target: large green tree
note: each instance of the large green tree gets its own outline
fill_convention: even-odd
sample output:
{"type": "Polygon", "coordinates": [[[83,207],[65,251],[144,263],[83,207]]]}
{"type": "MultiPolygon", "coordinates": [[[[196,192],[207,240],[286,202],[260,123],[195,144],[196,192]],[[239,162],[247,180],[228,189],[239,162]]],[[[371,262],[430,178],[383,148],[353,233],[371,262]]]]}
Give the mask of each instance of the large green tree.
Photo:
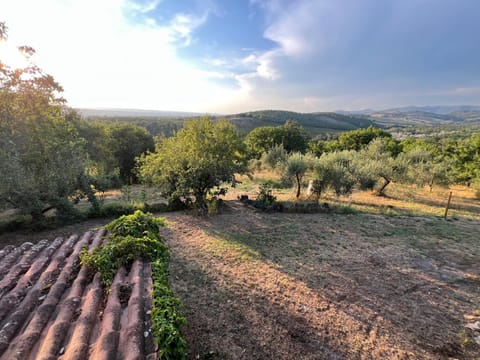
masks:
{"type": "Polygon", "coordinates": [[[466,183],[468,186],[473,181],[480,179],[480,134],[472,134],[470,137],[461,141],[457,141],[457,145],[454,153],[452,157],[453,167],[454,174],[458,181],[466,183]]]}
{"type": "MultiPolygon", "coordinates": [[[[31,47],[22,46],[17,49],[26,57],[28,65],[24,68],[14,68],[0,59],[0,171],[2,178],[0,185],[0,201],[3,205],[19,209],[37,219],[41,218],[46,210],[53,208],[59,209],[59,215],[63,215],[72,208],[68,197],[85,183],[82,179],[84,172],[84,143],[73,126],[64,117],[64,100],[59,96],[63,89],[50,75],[46,74],[30,61],[34,51],[31,47]]],[[[7,29],[4,23],[0,23],[0,41],[7,41],[7,29]]]]}
{"type": "Polygon", "coordinates": [[[117,187],[122,184],[127,184],[136,183],[138,179],[135,170],[136,158],[148,151],[152,151],[156,148],[153,137],[144,127],[127,123],[115,123],[84,120],[74,114],[68,114],[74,124],[80,135],[86,142],[86,148],[89,160],[87,166],[88,172],[96,187],[101,190],[112,187],[117,187]]]}
{"type": "Polygon", "coordinates": [[[126,183],[133,183],[137,181],[136,174],[134,170],[135,164],[135,159],[148,151],[153,151],[155,147],[154,141],[152,135],[144,128],[140,126],[129,124],[124,124],[118,123],[107,127],[108,137],[111,151],[119,169],[120,178],[126,183]]]}
{"type": "Polygon", "coordinates": [[[399,159],[403,160],[407,166],[405,181],[422,186],[428,185],[431,192],[435,184],[447,185],[450,181],[447,169],[449,167],[447,161],[442,161],[437,157],[436,159],[432,152],[422,147],[414,147],[405,152],[404,152],[399,155],[399,159]]]}
{"type": "Polygon", "coordinates": [[[293,152],[298,152],[305,153],[308,143],[309,138],[302,126],[292,121],[288,121],[282,126],[265,126],[256,128],[249,133],[245,138],[245,142],[249,155],[253,158],[259,158],[263,153],[267,152],[274,147],[279,145],[283,146],[288,153],[293,152]]]}
{"type": "Polygon", "coordinates": [[[329,151],[342,150],[353,150],[358,151],[363,149],[375,139],[380,138],[384,139],[384,144],[388,147],[389,151],[397,155],[402,149],[398,146],[398,142],[393,139],[390,133],[382,129],[370,126],[371,127],[352,130],[344,132],[335,140],[328,142],[327,147],[329,151]]]}
{"type": "Polygon", "coordinates": [[[155,151],[140,158],[139,163],[139,175],[142,180],[158,186],[171,203],[185,202],[193,196],[198,207],[205,208],[208,193],[213,190],[219,190],[224,183],[232,181],[235,173],[242,173],[246,171],[246,159],[244,155],[243,143],[235,127],[225,120],[214,121],[208,117],[188,121],[184,126],[174,137],[161,139],[157,142],[155,151]]]}

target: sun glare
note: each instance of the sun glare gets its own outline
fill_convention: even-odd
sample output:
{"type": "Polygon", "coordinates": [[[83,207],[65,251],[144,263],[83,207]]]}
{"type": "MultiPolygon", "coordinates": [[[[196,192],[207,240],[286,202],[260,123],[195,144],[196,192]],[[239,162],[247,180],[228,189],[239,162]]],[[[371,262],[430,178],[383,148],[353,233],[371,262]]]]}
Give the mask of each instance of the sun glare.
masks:
{"type": "Polygon", "coordinates": [[[3,63],[13,69],[25,69],[28,65],[28,60],[26,54],[18,49],[7,42],[1,40],[0,45],[0,58],[3,63]]]}

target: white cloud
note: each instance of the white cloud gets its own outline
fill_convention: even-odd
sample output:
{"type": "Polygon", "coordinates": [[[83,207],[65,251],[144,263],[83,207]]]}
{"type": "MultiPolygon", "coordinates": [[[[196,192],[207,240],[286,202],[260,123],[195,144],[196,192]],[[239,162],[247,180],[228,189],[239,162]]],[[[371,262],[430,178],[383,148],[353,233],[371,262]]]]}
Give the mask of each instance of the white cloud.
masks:
{"type": "Polygon", "coordinates": [[[65,89],[64,95],[71,106],[86,107],[119,107],[195,111],[209,111],[230,102],[236,94],[212,81],[218,74],[204,71],[179,57],[176,50],[177,41],[190,41],[193,31],[206,20],[207,14],[196,18],[190,15],[176,15],[168,26],[159,26],[151,21],[133,23],[128,16],[133,11],[145,12],[160,2],[152,1],[142,8],[136,7],[128,0],[65,0],[10,0],[0,3],[0,12],[9,29],[9,42],[19,45],[28,44],[37,49],[37,64],[57,79],[65,89]]]}
{"type": "Polygon", "coordinates": [[[282,98],[283,107],[294,106],[297,110],[307,106],[302,99],[310,96],[296,93],[294,101],[291,94],[286,94],[285,88],[290,88],[292,84],[286,84],[285,81],[295,81],[295,79],[285,79],[285,76],[295,72],[295,67],[302,67],[301,63],[306,57],[318,55],[318,49],[321,44],[322,40],[314,30],[317,26],[318,20],[319,8],[325,7],[324,2],[305,0],[293,2],[278,0],[251,0],[252,4],[262,7],[266,12],[265,16],[269,24],[264,33],[264,37],[276,43],[275,48],[262,52],[253,52],[243,58],[241,62],[250,68],[243,73],[235,77],[241,89],[250,94],[249,102],[257,102],[261,99],[272,106],[280,101],[275,100],[274,92],[282,98]]]}
{"type": "Polygon", "coordinates": [[[208,12],[206,12],[200,17],[193,14],[177,14],[172,20],[168,28],[171,32],[173,36],[173,39],[179,38],[184,40],[184,45],[187,46],[191,44],[192,38],[192,34],[194,30],[206,22],[208,17],[208,12]]]}
{"type": "Polygon", "coordinates": [[[142,4],[131,2],[126,5],[132,10],[137,11],[144,13],[144,14],[156,9],[158,5],[163,1],[161,0],[152,0],[144,4],[142,4]]]}
{"type": "Polygon", "coordinates": [[[430,12],[433,2],[424,1],[422,7],[414,0],[380,2],[373,0],[358,1],[352,0],[250,0],[252,11],[260,11],[265,19],[263,36],[274,43],[272,47],[262,51],[244,44],[239,49],[223,48],[210,53],[208,58],[188,59],[181,56],[186,47],[199,44],[198,29],[207,23],[211,16],[228,16],[211,0],[198,0],[195,14],[189,10],[160,20],[155,9],[163,5],[162,0],[142,0],[140,4],[131,0],[1,0],[0,5],[1,22],[5,20],[10,29],[10,41],[17,45],[32,45],[37,51],[37,63],[60,82],[65,89],[65,96],[72,106],[118,107],[215,112],[245,111],[264,108],[315,111],[393,105],[403,101],[413,103],[419,98],[426,103],[449,98],[478,103],[478,53],[473,46],[478,22],[474,16],[477,12],[455,7],[462,20],[461,25],[449,20],[452,6],[441,1],[442,16],[431,17],[430,12]],[[457,26],[463,30],[455,34],[457,26]],[[412,15],[411,8],[419,10],[412,15]]]}

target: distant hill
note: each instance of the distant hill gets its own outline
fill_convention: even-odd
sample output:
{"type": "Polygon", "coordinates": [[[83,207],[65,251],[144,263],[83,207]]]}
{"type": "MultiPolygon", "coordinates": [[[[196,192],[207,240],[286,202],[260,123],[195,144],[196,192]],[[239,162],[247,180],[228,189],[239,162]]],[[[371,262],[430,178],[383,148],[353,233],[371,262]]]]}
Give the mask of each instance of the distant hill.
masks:
{"type": "Polygon", "coordinates": [[[79,112],[82,116],[87,117],[110,117],[108,118],[117,117],[123,118],[134,117],[139,117],[144,118],[144,117],[167,118],[180,118],[200,116],[205,114],[190,112],[167,111],[151,110],[136,109],[106,108],[100,108],[96,109],[92,108],[76,108],[75,110],[79,112]]]}
{"type": "Polygon", "coordinates": [[[464,122],[468,123],[473,122],[480,122],[480,110],[469,110],[467,111],[456,111],[449,114],[451,115],[460,118],[462,118],[464,122]]]}
{"type": "Polygon", "coordinates": [[[190,112],[164,111],[154,110],[132,109],[119,109],[107,108],[101,109],[77,108],[75,110],[88,120],[110,123],[120,122],[129,123],[145,127],[152,135],[156,136],[160,135],[171,136],[177,131],[182,128],[185,119],[206,115],[205,114],[190,112]]]}
{"type": "Polygon", "coordinates": [[[450,114],[441,114],[416,110],[405,111],[391,110],[382,111],[369,113],[368,115],[375,123],[385,127],[401,127],[410,126],[433,125],[437,125],[450,124],[464,121],[462,117],[450,114]]]}
{"type": "Polygon", "coordinates": [[[386,110],[385,111],[409,112],[423,112],[439,114],[446,114],[444,115],[450,114],[456,112],[480,111],[480,106],[466,105],[437,105],[435,106],[413,106],[403,107],[386,110]]]}
{"type": "Polygon", "coordinates": [[[370,109],[350,112],[342,111],[342,113],[349,114],[362,115],[369,118],[380,126],[387,127],[399,127],[448,125],[461,124],[465,122],[476,122],[480,121],[480,106],[464,105],[452,105],[450,106],[412,106],[380,110],[372,110],[370,109]]]}
{"type": "MultiPolygon", "coordinates": [[[[424,126],[435,126],[480,124],[480,106],[463,105],[461,106],[414,106],[381,110],[370,110],[304,113],[276,110],[265,110],[226,115],[210,115],[215,118],[225,118],[237,126],[241,133],[245,134],[257,127],[264,126],[281,126],[289,119],[297,122],[306,129],[307,133],[312,137],[372,126],[388,128],[400,128],[424,126]]],[[[108,122],[127,122],[143,126],[153,134],[169,136],[181,128],[186,119],[206,115],[201,113],[131,109],[83,109],[75,109],[87,119],[108,122]]]]}
{"type": "Polygon", "coordinates": [[[288,111],[272,110],[265,110],[261,111],[256,111],[223,116],[238,127],[241,132],[246,133],[257,127],[264,126],[277,126],[282,125],[288,120],[293,120],[303,126],[309,135],[313,137],[317,135],[356,129],[375,125],[373,121],[363,116],[345,115],[343,114],[322,112],[314,113],[300,113],[288,111]]]}
{"type": "MultiPolygon", "coordinates": [[[[264,126],[279,126],[284,124],[288,120],[292,120],[297,122],[304,127],[309,135],[313,137],[323,134],[333,133],[360,128],[364,128],[375,124],[373,121],[362,115],[347,115],[335,113],[300,113],[288,111],[270,110],[264,110],[223,116],[215,115],[211,115],[215,118],[225,118],[235,125],[241,133],[245,134],[257,127],[264,126]]],[[[168,136],[172,135],[175,131],[181,128],[185,119],[205,115],[197,113],[185,113],[161,111],[123,109],[76,109],[81,115],[90,120],[108,122],[127,122],[139,125],[146,128],[154,135],[158,135],[162,134],[168,136]]]]}

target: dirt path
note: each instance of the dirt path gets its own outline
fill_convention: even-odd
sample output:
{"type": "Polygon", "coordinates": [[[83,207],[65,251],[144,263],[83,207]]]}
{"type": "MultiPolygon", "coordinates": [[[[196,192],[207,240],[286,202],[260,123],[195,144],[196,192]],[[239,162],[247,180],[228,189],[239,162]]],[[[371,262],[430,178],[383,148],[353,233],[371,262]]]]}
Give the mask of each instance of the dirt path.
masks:
{"type": "Polygon", "coordinates": [[[189,324],[185,329],[190,359],[449,359],[475,359],[480,349],[465,333],[465,316],[478,312],[480,289],[478,230],[479,222],[460,221],[447,223],[431,218],[386,217],[373,215],[299,214],[264,214],[245,209],[237,203],[230,212],[210,218],[204,218],[178,213],[165,216],[174,223],[163,234],[169,243],[172,256],[170,268],[172,286],[184,303],[189,324]]]}

